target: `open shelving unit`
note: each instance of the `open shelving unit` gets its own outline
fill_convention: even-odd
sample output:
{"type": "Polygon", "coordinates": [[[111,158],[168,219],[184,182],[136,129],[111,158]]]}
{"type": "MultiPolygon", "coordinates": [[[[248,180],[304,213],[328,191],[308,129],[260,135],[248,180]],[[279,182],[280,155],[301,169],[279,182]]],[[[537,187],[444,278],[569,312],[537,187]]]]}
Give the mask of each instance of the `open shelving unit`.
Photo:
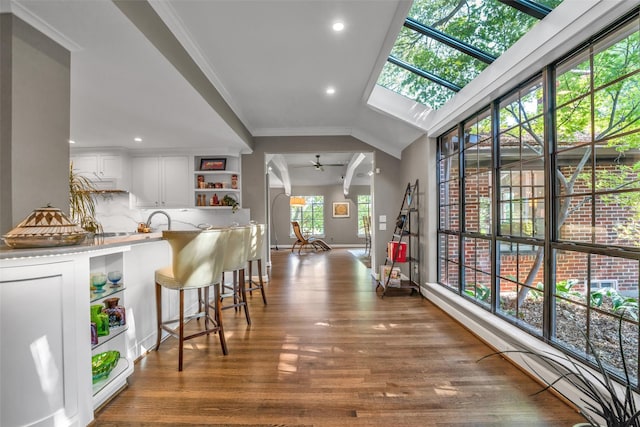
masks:
{"type": "Polygon", "coordinates": [[[239,208],[241,204],[240,167],[240,158],[235,156],[206,156],[194,156],[194,177],[193,181],[194,195],[194,206],[203,209],[212,209],[231,210],[233,206],[229,206],[221,204],[224,197],[229,196],[237,202],[239,208]],[[212,200],[215,196],[218,200],[218,204],[212,204],[212,200]]]}
{"type": "Polygon", "coordinates": [[[413,293],[420,293],[420,276],[419,263],[420,257],[419,204],[419,183],[417,179],[414,184],[408,183],[404,195],[392,238],[388,245],[387,256],[379,274],[376,289],[382,288],[382,297],[390,288],[401,289],[409,289],[413,293]]]}
{"type": "MultiPolygon", "coordinates": [[[[98,343],[91,346],[91,356],[110,350],[116,350],[120,352],[120,358],[117,364],[107,377],[99,380],[92,384],[93,402],[94,410],[99,408],[107,402],[116,394],[128,385],[127,379],[134,371],[133,360],[128,357],[127,334],[129,323],[125,325],[110,327],[108,335],[98,337],[98,343]]],[[[123,258],[123,252],[119,252],[91,257],[90,262],[91,273],[106,272],[115,270],[124,271],[123,258]]],[[[125,305],[125,287],[124,276],[119,282],[119,286],[115,287],[109,282],[104,288],[104,292],[98,293],[90,291],[90,305],[97,304],[103,304],[105,299],[113,297],[119,297],[119,305],[125,305]]]]}

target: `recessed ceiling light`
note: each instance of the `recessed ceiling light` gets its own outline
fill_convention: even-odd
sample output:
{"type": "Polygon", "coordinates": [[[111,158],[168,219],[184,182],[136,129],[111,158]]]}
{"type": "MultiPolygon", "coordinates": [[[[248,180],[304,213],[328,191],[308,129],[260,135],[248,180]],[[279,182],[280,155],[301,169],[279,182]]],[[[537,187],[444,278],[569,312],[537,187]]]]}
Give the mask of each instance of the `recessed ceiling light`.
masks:
{"type": "Polygon", "coordinates": [[[142,138],[138,137],[135,137],[134,140],[136,142],[142,142],[142,138]]]}
{"type": "Polygon", "coordinates": [[[73,140],[69,139],[68,143],[69,142],[70,144],[74,144],[77,143],[73,140]]]}
{"type": "Polygon", "coordinates": [[[335,88],[332,87],[328,87],[325,92],[327,95],[331,95],[335,94],[335,88]]]}
{"type": "Polygon", "coordinates": [[[342,22],[335,22],[332,27],[333,30],[337,32],[339,32],[343,30],[345,26],[344,25],[342,22]]]}

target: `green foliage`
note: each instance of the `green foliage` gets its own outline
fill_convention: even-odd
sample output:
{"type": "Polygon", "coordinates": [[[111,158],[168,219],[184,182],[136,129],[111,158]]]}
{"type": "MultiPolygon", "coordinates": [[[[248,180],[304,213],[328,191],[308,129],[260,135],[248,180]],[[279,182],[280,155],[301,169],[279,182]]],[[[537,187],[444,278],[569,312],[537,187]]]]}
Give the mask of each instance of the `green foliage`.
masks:
{"type": "Polygon", "coordinates": [[[616,290],[612,288],[604,288],[591,291],[589,298],[591,306],[601,307],[607,299],[611,302],[613,312],[620,315],[625,315],[635,320],[638,320],[638,298],[628,297],[622,295],[616,290]]]}
{"type": "Polygon", "coordinates": [[[99,233],[103,231],[102,226],[95,217],[96,213],[95,208],[95,200],[93,199],[96,189],[91,181],[86,177],[76,174],[73,168],[73,164],[71,161],[69,169],[69,189],[70,219],[76,223],[86,231],[94,233],[99,233]]]}
{"type": "Polygon", "coordinates": [[[486,303],[490,303],[491,291],[490,287],[486,286],[482,284],[468,284],[465,288],[464,293],[470,297],[481,301],[486,303]]]}
{"type": "MultiPolygon", "coordinates": [[[[415,0],[409,13],[409,17],[480,49],[496,57],[509,48],[527,32],[538,20],[516,9],[498,1],[454,0],[415,0]]],[[[489,65],[448,46],[403,27],[390,54],[424,70],[460,86],[466,85],[489,65]]],[[[453,91],[428,81],[424,78],[387,63],[378,80],[378,84],[433,108],[438,108],[454,95],[453,91]]],[[[554,7],[563,0],[546,0],[550,7],[554,7]]]]}
{"type": "Polygon", "coordinates": [[[567,353],[557,354],[545,351],[525,350],[511,350],[495,352],[481,358],[478,362],[490,357],[514,354],[522,355],[533,360],[538,364],[543,366],[556,377],[550,379],[524,358],[523,363],[547,385],[536,394],[552,389],[574,404],[578,408],[580,413],[591,426],[600,426],[595,416],[604,418],[607,426],[612,427],[624,426],[631,427],[640,427],[640,412],[636,406],[636,402],[624,354],[622,331],[624,313],[619,316],[618,339],[619,351],[623,366],[623,393],[619,392],[614,381],[605,367],[596,350],[587,339],[587,343],[592,360],[597,369],[597,374],[593,374],[591,371],[574,361],[567,353]],[[557,387],[564,381],[586,396],[588,400],[572,400],[557,387]]]}

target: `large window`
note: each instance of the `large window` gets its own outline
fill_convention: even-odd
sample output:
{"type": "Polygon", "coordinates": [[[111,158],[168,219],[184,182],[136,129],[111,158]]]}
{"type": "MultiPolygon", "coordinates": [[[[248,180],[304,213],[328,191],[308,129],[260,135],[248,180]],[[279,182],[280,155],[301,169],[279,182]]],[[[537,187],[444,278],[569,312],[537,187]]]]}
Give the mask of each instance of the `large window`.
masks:
{"type": "Polygon", "coordinates": [[[370,217],[371,211],[371,195],[367,194],[368,195],[357,195],[357,204],[358,226],[358,236],[362,237],[366,236],[365,235],[364,217],[370,217]]]}
{"type": "Polygon", "coordinates": [[[539,75],[525,82],[481,112],[440,137],[438,158],[440,203],[438,239],[439,282],[506,320],[590,363],[595,351],[613,375],[621,375],[623,368],[618,346],[622,345],[632,382],[638,387],[638,305],[640,281],[640,24],[637,12],[608,33],[594,37],[584,48],[543,69],[539,75]],[[622,344],[617,336],[620,327],[622,331],[622,344]]]}
{"type": "MultiPolygon", "coordinates": [[[[323,237],[325,232],[324,227],[324,196],[313,195],[311,196],[295,196],[297,197],[301,197],[305,200],[305,204],[302,206],[290,206],[290,217],[291,221],[297,221],[300,225],[302,233],[306,235],[311,235],[323,237]]],[[[293,228],[290,227],[290,236],[294,238],[293,228]]]]}

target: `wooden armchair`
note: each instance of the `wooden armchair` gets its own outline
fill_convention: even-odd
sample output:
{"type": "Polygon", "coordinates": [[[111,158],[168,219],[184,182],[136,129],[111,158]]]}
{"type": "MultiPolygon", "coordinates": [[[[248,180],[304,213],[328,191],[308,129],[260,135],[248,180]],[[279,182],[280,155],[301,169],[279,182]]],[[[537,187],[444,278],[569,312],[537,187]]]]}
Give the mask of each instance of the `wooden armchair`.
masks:
{"type": "Polygon", "coordinates": [[[371,218],[369,215],[365,215],[361,218],[363,219],[363,223],[365,235],[365,255],[370,255],[371,247],[371,218]]]}
{"type": "Polygon", "coordinates": [[[296,246],[299,246],[298,253],[300,253],[301,249],[307,246],[311,246],[315,249],[330,250],[331,248],[326,242],[313,236],[304,236],[301,231],[299,223],[296,221],[292,221],[291,224],[293,228],[294,233],[297,239],[294,243],[291,250],[293,252],[296,246]]]}

